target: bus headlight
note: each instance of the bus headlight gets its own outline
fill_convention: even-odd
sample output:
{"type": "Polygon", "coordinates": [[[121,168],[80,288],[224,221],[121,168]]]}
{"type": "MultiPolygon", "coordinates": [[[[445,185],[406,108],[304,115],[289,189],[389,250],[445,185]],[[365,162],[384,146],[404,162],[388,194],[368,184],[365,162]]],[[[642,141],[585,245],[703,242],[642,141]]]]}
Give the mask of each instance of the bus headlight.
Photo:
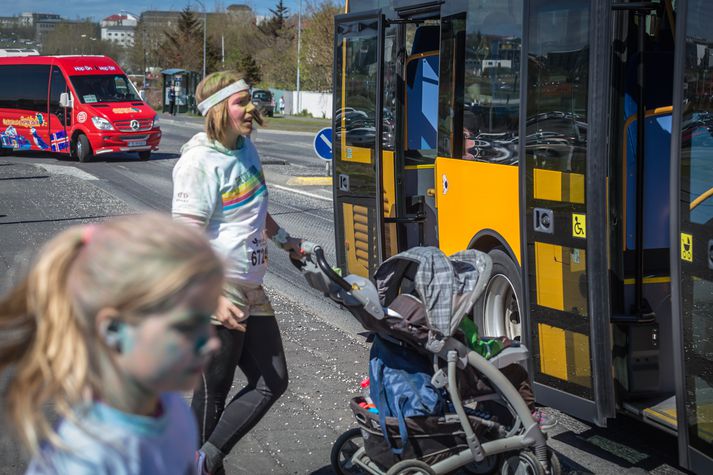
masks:
{"type": "Polygon", "coordinates": [[[92,117],[92,121],[95,127],[100,130],[113,130],[113,127],[109,121],[103,118],[94,116],[96,117],[92,117]]]}
{"type": "Polygon", "coordinates": [[[153,126],[151,127],[158,127],[160,122],[159,117],[160,116],[156,115],[153,120],[153,126]]]}

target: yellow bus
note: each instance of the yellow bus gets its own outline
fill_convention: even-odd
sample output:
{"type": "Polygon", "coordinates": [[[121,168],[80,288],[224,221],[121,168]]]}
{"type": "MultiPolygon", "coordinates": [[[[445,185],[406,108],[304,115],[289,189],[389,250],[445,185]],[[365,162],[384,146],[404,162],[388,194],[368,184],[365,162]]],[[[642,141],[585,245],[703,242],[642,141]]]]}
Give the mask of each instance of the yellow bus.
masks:
{"type": "Polygon", "coordinates": [[[334,199],[338,265],[346,272],[370,275],[384,258],[416,245],[433,245],[449,253],[472,247],[490,253],[495,271],[473,315],[483,334],[520,338],[533,354],[530,368],[539,402],[602,426],[619,413],[627,413],[678,437],[680,465],[699,473],[713,473],[713,180],[713,29],[713,3],[707,0],[634,2],[599,0],[348,0],[344,14],[336,17],[334,45],[334,199]]]}

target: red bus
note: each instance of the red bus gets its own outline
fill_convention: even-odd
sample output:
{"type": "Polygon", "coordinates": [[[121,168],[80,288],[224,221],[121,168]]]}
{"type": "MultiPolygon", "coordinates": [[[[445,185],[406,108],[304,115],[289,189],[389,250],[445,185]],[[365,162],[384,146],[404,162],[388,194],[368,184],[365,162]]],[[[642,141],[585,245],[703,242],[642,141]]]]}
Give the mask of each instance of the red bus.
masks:
{"type": "Polygon", "coordinates": [[[106,56],[26,56],[0,58],[0,151],[44,151],[70,155],[82,162],[88,161],[97,155],[115,152],[137,152],[140,159],[149,160],[152,151],[158,149],[161,133],[156,112],[141,99],[136,89],[116,62],[106,56]]]}

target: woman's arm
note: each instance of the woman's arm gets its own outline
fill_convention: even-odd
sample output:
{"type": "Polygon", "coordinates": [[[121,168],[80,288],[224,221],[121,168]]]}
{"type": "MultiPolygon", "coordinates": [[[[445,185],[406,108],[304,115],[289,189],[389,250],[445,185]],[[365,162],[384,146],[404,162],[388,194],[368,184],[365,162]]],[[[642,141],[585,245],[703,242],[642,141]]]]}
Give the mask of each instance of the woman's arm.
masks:
{"type": "Polygon", "coordinates": [[[207,223],[206,219],[198,216],[181,213],[173,213],[173,219],[178,222],[185,224],[192,227],[195,227],[202,230],[206,228],[207,223]]]}
{"type": "Polygon", "coordinates": [[[269,213],[267,213],[266,222],[266,234],[277,246],[290,253],[292,259],[300,259],[302,255],[301,247],[302,239],[294,238],[285,230],[279,226],[269,213]]]}

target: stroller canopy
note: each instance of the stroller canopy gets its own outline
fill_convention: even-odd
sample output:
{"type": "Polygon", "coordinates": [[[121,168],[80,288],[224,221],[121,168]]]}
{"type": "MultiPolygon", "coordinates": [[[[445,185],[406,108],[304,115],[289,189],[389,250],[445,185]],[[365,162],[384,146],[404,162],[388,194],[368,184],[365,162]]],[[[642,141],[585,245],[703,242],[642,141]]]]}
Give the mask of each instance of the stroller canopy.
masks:
{"type": "Polygon", "coordinates": [[[415,294],[423,304],[428,324],[430,329],[427,346],[430,351],[439,351],[442,345],[441,340],[452,335],[458,327],[463,317],[470,309],[482,292],[489,277],[492,263],[488,255],[476,250],[461,251],[449,257],[436,247],[416,247],[395,255],[382,263],[374,274],[374,278],[381,303],[384,307],[388,307],[398,295],[404,293],[415,294]]]}

